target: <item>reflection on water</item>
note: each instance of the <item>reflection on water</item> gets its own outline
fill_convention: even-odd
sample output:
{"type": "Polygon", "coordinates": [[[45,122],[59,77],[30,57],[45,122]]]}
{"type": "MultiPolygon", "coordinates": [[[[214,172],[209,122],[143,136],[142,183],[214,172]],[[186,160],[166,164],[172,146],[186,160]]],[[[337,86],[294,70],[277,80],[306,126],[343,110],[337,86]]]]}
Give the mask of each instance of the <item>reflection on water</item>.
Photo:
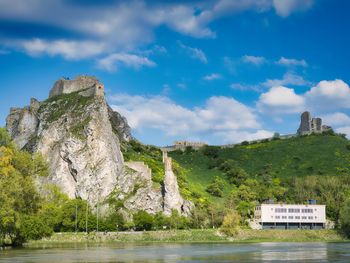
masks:
{"type": "Polygon", "coordinates": [[[350,262],[350,243],[267,243],[245,244],[235,244],[222,243],[218,244],[150,244],[146,245],[128,244],[72,244],[58,247],[44,246],[37,248],[13,249],[0,251],[0,263],[7,262],[15,263],[20,262],[35,262],[42,263],[51,262],[68,263],[85,262],[83,263],[101,262],[105,263],[112,262],[218,262],[326,262],[350,262]]]}
{"type": "MultiPolygon", "coordinates": [[[[299,262],[301,261],[312,260],[317,262],[323,262],[321,261],[327,262],[328,255],[327,244],[325,243],[320,243],[312,244],[314,243],[307,244],[307,246],[303,243],[298,244],[298,243],[293,244],[293,246],[289,246],[287,250],[284,248],[286,244],[276,243],[269,243],[268,247],[261,250],[259,254],[260,254],[259,259],[266,261],[276,261],[280,260],[295,261],[299,262]]],[[[266,246],[262,243],[262,247],[266,246]]]]}

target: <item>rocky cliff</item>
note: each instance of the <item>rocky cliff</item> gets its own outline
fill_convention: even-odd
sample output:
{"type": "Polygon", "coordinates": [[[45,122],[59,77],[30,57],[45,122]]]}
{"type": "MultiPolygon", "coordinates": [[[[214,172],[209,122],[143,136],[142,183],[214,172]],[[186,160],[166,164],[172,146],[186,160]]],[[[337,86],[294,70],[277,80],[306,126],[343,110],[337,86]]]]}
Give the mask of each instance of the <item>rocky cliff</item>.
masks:
{"type": "MultiPolygon", "coordinates": [[[[123,212],[130,213],[140,210],[144,210],[152,214],[163,211],[168,214],[171,209],[176,209],[184,215],[189,215],[191,204],[179,208],[179,201],[169,205],[169,198],[165,196],[165,192],[169,197],[169,190],[165,191],[152,183],[152,173],[144,163],[131,162],[125,163],[120,148],[122,143],[128,143],[132,138],[126,119],[109,107],[104,96],[104,86],[95,77],[81,76],[73,80],[60,79],[54,85],[47,100],[40,102],[35,99],[31,99],[30,106],[23,108],[12,108],[6,122],[6,126],[14,141],[20,148],[33,152],[40,152],[47,158],[50,168],[50,175],[44,181],[58,185],[71,199],[77,197],[87,200],[93,206],[100,202],[113,198],[123,202],[123,212]]],[[[171,194],[177,198],[179,197],[177,182],[175,187],[172,179],[170,188],[171,194]]],[[[181,206],[185,202],[181,200],[181,206]]],[[[165,180],[164,185],[168,185],[165,180]]]]}

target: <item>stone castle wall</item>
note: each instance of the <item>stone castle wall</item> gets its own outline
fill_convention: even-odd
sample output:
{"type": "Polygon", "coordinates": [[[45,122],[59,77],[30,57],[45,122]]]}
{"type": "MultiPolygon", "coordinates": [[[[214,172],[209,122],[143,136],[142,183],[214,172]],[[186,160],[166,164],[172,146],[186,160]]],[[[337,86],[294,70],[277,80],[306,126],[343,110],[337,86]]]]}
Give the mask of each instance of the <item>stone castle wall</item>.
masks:
{"type": "Polygon", "coordinates": [[[104,85],[98,81],[95,77],[87,76],[79,76],[72,80],[66,79],[61,79],[55,82],[55,83],[49,94],[49,98],[63,94],[67,94],[80,91],[79,94],[86,97],[91,96],[104,96],[104,85]]]}

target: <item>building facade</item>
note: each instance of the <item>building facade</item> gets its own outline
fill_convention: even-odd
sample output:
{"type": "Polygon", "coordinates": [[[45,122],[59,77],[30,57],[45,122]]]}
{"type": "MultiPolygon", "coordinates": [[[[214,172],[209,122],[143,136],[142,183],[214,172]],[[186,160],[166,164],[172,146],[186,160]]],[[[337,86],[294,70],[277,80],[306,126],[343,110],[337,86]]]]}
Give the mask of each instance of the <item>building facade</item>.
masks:
{"type": "Polygon", "coordinates": [[[260,204],[262,205],[256,206],[254,215],[255,219],[259,224],[261,229],[321,229],[325,228],[326,220],[326,205],[307,204],[309,205],[293,204],[260,204]]]}

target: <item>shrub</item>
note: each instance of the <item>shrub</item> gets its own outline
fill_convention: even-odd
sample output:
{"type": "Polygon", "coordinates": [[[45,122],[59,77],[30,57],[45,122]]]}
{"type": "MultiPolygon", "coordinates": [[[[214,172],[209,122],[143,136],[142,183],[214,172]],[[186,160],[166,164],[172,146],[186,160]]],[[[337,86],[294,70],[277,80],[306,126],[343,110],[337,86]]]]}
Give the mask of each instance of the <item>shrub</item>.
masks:
{"type": "Polygon", "coordinates": [[[218,157],[219,151],[220,148],[216,146],[212,146],[205,145],[202,149],[202,153],[206,156],[210,158],[215,159],[218,157]]]}
{"type": "Polygon", "coordinates": [[[133,218],[136,230],[151,230],[154,225],[154,217],[146,212],[144,211],[140,211],[135,214],[134,214],[133,218]]]}
{"type": "Polygon", "coordinates": [[[228,235],[232,236],[237,234],[240,228],[241,217],[240,216],[236,211],[229,211],[224,217],[223,222],[221,227],[221,231],[228,235]]]}
{"type": "Polygon", "coordinates": [[[41,218],[37,216],[23,216],[21,220],[21,224],[20,231],[24,238],[24,240],[36,240],[49,236],[53,233],[53,230],[49,225],[45,224],[41,218]]]}
{"type": "Polygon", "coordinates": [[[206,189],[207,192],[214,196],[221,197],[223,196],[223,192],[222,190],[224,187],[224,183],[222,179],[218,177],[215,177],[213,181],[206,189]]]}

